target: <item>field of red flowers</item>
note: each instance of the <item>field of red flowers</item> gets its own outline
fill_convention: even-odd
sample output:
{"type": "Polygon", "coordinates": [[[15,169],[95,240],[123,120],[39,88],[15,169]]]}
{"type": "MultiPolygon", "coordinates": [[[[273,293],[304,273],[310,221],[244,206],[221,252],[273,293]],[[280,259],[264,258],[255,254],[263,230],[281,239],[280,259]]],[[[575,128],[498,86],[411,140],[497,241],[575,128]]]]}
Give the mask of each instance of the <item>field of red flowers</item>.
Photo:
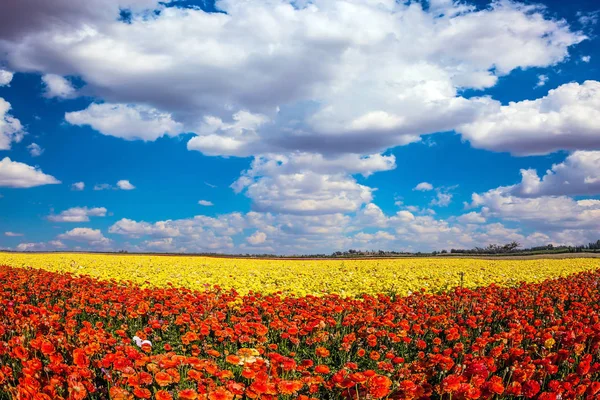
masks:
{"type": "Polygon", "coordinates": [[[142,289],[132,285],[37,270],[0,267],[0,399],[194,399],[231,400],[235,398],[262,399],[463,399],[600,399],[600,272],[581,273],[567,278],[509,288],[492,286],[471,290],[459,288],[442,295],[415,293],[408,297],[368,296],[354,299],[331,295],[299,298],[251,293],[242,297],[234,291],[215,288],[202,292],[178,288],[142,289]]]}

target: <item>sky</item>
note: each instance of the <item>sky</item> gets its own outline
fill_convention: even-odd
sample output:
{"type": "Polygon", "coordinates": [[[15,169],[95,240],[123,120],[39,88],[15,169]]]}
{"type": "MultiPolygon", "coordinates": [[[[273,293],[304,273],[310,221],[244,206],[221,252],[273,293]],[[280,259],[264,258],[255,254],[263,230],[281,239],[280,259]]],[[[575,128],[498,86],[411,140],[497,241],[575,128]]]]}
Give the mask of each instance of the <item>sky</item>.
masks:
{"type": "Polygon", "coordinates": [[[583,245],[600,239],[600,7],[595,0],[547,1],[357,0],[249,0],[243,1],[67,0],[6,0],[0,12],[0,249],[25,251],[88,250],[98,251],[311,254],[351,249],[411,251],[449,250],[516,241],[525,247],[553,244],[583,245]]]}

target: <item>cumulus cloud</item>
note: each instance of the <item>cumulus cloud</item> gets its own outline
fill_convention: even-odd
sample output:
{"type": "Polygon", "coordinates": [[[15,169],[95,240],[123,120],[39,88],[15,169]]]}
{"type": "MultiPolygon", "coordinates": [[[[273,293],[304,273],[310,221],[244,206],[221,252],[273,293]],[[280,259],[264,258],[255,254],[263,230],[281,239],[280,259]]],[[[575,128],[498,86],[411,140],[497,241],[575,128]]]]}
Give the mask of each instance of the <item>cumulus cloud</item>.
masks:
{"type": "Polygon", "coordinates": [[[91,216],[98,217],[102,217],[106,216],[107,209],[103,207],[96,207],[92,208],[84,207],[74,207],[63,211],[57,215],[52,215],[48,216],[48,220],[55,222],[85,222],[89,221],[91,216]]]}
{"type": "Polygon", "coordinates": [[[48,98],[60,98],[65,99],[72,98],[76,96],[76,90],[73,86],[70,81],[63,77],[59,75],[53,74],[47,74],[42,76],[42,81],[45,87],[44,96],[48,98]]]}
{"type": "Polygon", "coordinates": [[[463,214],[457,217],[457,220],[462,223],[467,224],[481,224],[486,222],[486,220],[480,213],[476,212],[468,212],[470,213],[463,214]]]}
{"type": "Polygon", "coordinates": [[[124,104],[92,103],[84,110],[66,113],[65,118],[70,124],[80,126],[89,125],[95,130],[105,135],[113,136],[129,140],[137,140],[153,141],[164,135],[174,136],[182,132],[183,126],[172,119],[171,115],[148,106],[124,104]]]}
{"type": "Polygon", "coordinates": [[[266,3],[258,0],[217,2],[220,13],[208,13],[196,8],[163,7],[155,1],[126,1],[132,12],[127,24],[118,20],[121,1],[110,0],[101,13],[61,1],[57,7],[38,6],[39,0],[26,0],[37,4],[29,16],[18,2],[3,15],[9,23],[0,49],[11,69],[82,78],[89,93],[107,101],[67,115],[68,123],[88,125],[102,133],[128,139],[154,140],[164,134],[173,135],[189,130],[198,134],[189,143],[189,148],[213,155],[255,155],[270,152],[284,153],[295,150],[317,153],[377,153],[391,147],[418,141],[421,134],[451,130],[476,118],[489,106],[489,99],[461,97],[461,89],[482,89],[494,86],[498,78],[518,68],[547,67],[565,60],[570,47],[587,38],[572,30],[565,21],[551,19],[543,8],[506,0],[494,2],[488,7],[478,8],[452,2],[425,8],[418,2],[332,1],[300,3],[280,0],[266,3]],[[160,13],[147,12],[160,7],[160,13]]]}
{"type": "Polygon", "coordinates": [[[471,207],[481,207],[481,214],[487,218],[492,217],[515,222],[538,229],[549,230],[580,229],[586,229],[595,234],[600,230],[600,200],[590,199],[578,200],[565,196],[544,196],[532,198],[524,198],[511,194],[513,187],[500,187],[481,194],[476,193],[472,195],[471,207]]]}
{"type": "Polygon", "coordinates": [[[119,180],[117,183],[117,187],[122,190],[131,190],[135,189],[135,185],[134,187],[128,180],[119,180]]]}
{"type": "Polygon", "coordinates": [[[31,144],[27,146],[27,150],[28,149],[31,156],[33,157],[37,157],[41,155],[45,150],[35,143],[31,143],[31,144]]]}
{"type": "Polygon", "coordinates": [[[7,231],[6,233],[5,231],[5,236],[10,237],[19,237],[24,235],[22,233],[18,233],[7,231]]]}
{"type": "Polygon", "coordinates": [[[554,164],[551,169],[547,170],[545,175],[540,178],[537,171],[531,169],[521,170],[522,181],[511,188],[511,193],[524,197],[531,197],[565,195],[596,195],[600,194],[600,151],[576,151],[568,156],[564,162],[558,164],[554,164]]]}
{"type": "Polygon", "coordinates": [[[457,129],[474,147],[497,151],[507,151],[519,156],[547,154],[559,150],[600,149],[600,126],[596,121],[600,120],[600,81],[587,81],[582,84],[570,83],[549,91],[546,96],[536,100],[527,100],[519,102],[512,102],[502,107],[499,102],[494,102],[493,111],[483,114],[473,122],[461,126],[457,129]]]}
{"type": "Polygon", "coordinates": [[[267,237],[267,235],[263,232],[258,231],[253,234],[246,239],[247,242],[252,245],[258,245],[262,244],[266,241],[267,237]]]}
{"type": "Polygon", "coordinates": [[[18,244],[15,249],[18,251],[45,251],[61,249],[67,248],[65,244],[58,240],[52,240],[47,242],[26,242],[18,244]]]}
{"type": "Polygon", "coordinates": [[[89,246],[96,248],[105,248],[109,246],[112,242],[111,240],[105,237],[99,229],[84,228],[78,227],[80,228],[75,228],[57,236],[57,239],[61,240],[65,240],[85,243],[89,246]]]}
{"type": "Polygon", "coordinates": [[[438,190],[436,194],[436,198],[431,201],[430,204],[432,206],[446,207],[447,206],[451,203],[453,196],[452,194],[441,190],[438,190]]]}
{"type": "Polygon", "coordinates": [[[337,212],[350,212],[357,211],[361,205],[368,203],[372,200],[372,188],[359,184],[353,177],[342,173],[332,174],[320,173],[310,170],[297,170],[285,172],[286,161],[281,160],[281,164],[277,163],[271,164],[269,159],[257,158],[253,163],[251,169],[245,172],[232,186],[238,192],[245,191],[246,195],[252,199],[253,208],[258,211],[266,211],[308,215],[315,214],[329,214],[337,212]]]}
{"type": "Polygon", "coordinates": [[[71,185],[71,190],[77,191],[81,191],[85,189],[85,183],[83,182],[76,182],[71,185]]]}
{"type": "Polygon", "coordinates": [[[11,82],[13,78],[13,73],[9,71],[2,69],[0,69],[0,87],[3,86],[8,86],[11,82]]]}
{"type": "Polygon", "coordinates": [[[44,173],[39,169],[20,162],[12,161],[10,158],[6,157],[0,161],[0,187],[23,188],[28,188],[51,184],[60,184],[61,182],[52,176],[44,173]]]}
{"type": "Polygon", "coordinates": [[[204,200],[199,200],[198,203],[199,205],[206,206],[211,206],[215,205],[210,201],[204,200]]]}
{"type": "Polygon", "coordinates": [[[24,129],[19,120],[10,115],[9,111],[11,108],[11,104],[2,98],[0,96],[0,150],[11,150],[11,143],[17,143],[21,141],[25,134],[24,129]]]}
{"type": "Polygon", "coordinates": [[[433,190],[433,185],[427,182],[422,182],[415,186],[416,187],[412,190],[421,191],[429,191],[433,190]]]}

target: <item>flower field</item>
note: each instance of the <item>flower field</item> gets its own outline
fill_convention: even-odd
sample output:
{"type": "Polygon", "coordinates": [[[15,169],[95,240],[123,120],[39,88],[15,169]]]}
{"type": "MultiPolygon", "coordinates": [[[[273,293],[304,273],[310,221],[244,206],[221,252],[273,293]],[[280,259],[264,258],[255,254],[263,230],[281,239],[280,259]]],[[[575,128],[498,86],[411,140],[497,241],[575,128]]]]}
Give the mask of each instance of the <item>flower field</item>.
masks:
{"type": "Polygon", "coordinates": [[[429,292],[443,291],[461,285],[469,289],[494,283],[509,286],[522,282],[540,282],[546,279],[567,276],[571,274],[600,268],[600,259],[485,260],[481,259],[421,258],[361,260],[267,260],[174,256],[159,256],[76,254],[68,253],[38,254],[0,253],[0,265],[37,268],[55,272],[67,272],[86,275],[104,280],[129,281],[143,287],[185,287],[189,289],[203,290],[208,286],[218,286],[224,288],[234,288],[241,294],[256,292],[267,294],[280,292],[287,295],[319,295],[335,293],[344,296],[358,296],[362,294],[394,293],[404,295],[423,289],[429,292]]]}
{"type": "Polygon", "coordinates": [[[220,400],[247,399],[552,399],[598,399],[600,390],[600,260],[538,260],[531,261],[438,260],[320,261],[283,261],[181,258],[178,268],[167,266],[177,258],[122,256],[2,254],[0,265],[0,399],[197,399],[220,400]],[[394,275],[408,274],[410,285],[430,283],[426,290],[415,289],[408,297],[401,292],[417,286],[401,286],[396,295],[390,286],[376,286],[376,280],[394,275]],[[440,285],[443,274],[456,274],[465,270],[465,287],[454,288],[440,285]],[[190,270],[209,277],[207,285],[174,279],[190,270]],[[312,282],[300,266],[313,270],[313,281],[335,277],[328,294],[323,282],[312,282]],[[303,291],[319,294],[290,296],[284,293],[303,291]],[[345,270],[355,280],[350,284],[342,280],[345,270]],[[256,285],[252,285],[251,263],[255,263],[256,285]],[[285,275],[297,267],[298,279],[285,275]],[[210,262],[209,271],[201,272],[201,264],[210,262]],[[540,282],[514,284],[517,279],[540,282]],[[512,270],[513,280],[501,279],[512,270]],[[341,296],[342,289],[351,292],[353,296],[341,296]],[[227,280],[216,276],[227,270],[227,280]],[[359,295],[361,282],[367,292],[359,295]],[[164,272],[154,277],[151,271],[164,272]]]}

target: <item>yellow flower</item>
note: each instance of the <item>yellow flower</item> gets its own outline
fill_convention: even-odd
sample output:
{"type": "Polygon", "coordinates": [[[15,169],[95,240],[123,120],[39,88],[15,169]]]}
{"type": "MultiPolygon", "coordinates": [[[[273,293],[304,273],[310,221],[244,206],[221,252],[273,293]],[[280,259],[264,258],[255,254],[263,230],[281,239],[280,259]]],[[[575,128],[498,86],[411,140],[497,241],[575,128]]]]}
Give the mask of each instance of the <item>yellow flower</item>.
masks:
{"type": "Polygon", "coordinates": [[[492,283],[509,286],[522,282],[536,282],[599,268],[599,259],[578,259],[496,260],[449,258],[415,258],[368,260],[270,260],[172,256],[136,255],[107,255],[56,253],[48,254],[24,253],[0,253],[0,265],[35,268],[58,272],[68,272],[107,280],[128,281],[144,287],[165,287],[169,285],[203,291],[212,289],[215,285],[225,289],[234,289],[243,294],[258,292],[266,294],[280,292],[286,296],[322,295],[326,293],[337,293],[343,296],[355,297],[362,294],[391,293],[406,295],[424,289],[429,292],[445,291],[461,285],[470,289],[492,283]]]}

